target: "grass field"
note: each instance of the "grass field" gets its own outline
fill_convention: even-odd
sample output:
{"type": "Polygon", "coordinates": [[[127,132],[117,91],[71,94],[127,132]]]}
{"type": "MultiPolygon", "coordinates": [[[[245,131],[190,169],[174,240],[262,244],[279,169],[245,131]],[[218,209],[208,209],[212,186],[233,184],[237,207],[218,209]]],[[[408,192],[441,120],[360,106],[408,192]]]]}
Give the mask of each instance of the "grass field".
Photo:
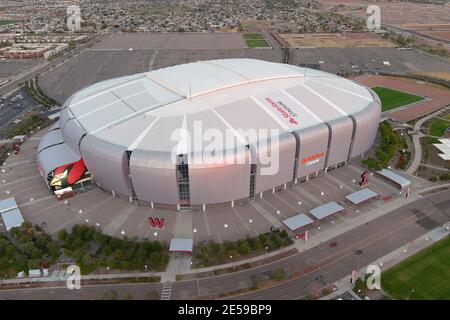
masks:
{"type": "Polygon", "coordinates": [[[0,18],[0,26],[3,25],[4,25],[15,23],[19,21],[15,20],[1,20],[0,18]]]}
{"type": "Polygon", "coordinates": [[[382,103],[382,112],[390,110],[406,105],[419,101],[424,100],[424,98],[420,96],[413,95],[408,93],[395,90],[383,87],[376,87],[372,88],[377,94],[380,98],[382,103]]]}
{"type": "Polygon", "coordinates": [[[443,136],[446,130],[446,129],[450,127],[450,120],[448,121],[447,121],[443,119],[436,119],[434,120],[433,120],[428,130],[430,135],[439,137],[443,136]]]}
{"type": "Polygon", "coordinates": [[[270,47],[270,45],[268,43],[260,33],[244,33],[243,36],[246,43],[249,48],[266,47],[270,47]]]}
{"type": "Polygon", "coordinates": [[[382,288],[395,299],[407,299],[411,290],[415,291],[409,295],[411,300],[450,299],[450,237],[447,237],[428,248],[425,249],[394,267],[382,273],[381,278],[382,288]]]}

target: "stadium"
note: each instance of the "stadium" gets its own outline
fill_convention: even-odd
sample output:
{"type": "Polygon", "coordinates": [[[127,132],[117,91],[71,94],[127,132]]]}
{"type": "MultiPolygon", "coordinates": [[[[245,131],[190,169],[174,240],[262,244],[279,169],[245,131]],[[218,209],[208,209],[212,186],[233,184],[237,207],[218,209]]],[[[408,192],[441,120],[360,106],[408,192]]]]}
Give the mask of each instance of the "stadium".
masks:
{"type": "Polygon", "coordinates": [[[100,82],[74,93],[63,105],[59,119],[42,139],[37,151],[38,168],[48,187],[58,195],[95,183],[98,187],[113,194],[144,205],[176,206],[179,210],[214,204],[225,204],[234,206],[236,201],[255,198],[260,193],[304,181],[346,164],[353,158],[363,155],[373,144],[381,114],[381,103],[373,91],[354,82],[325,72],[282,64],[250,59],[224,59],[190,63],[100,82]],[[210,150],[211,139],[198,139],[196,131],[200,123],[203,132],[213,131],[234,138],[234,144],[223,143],[220,150],[210,150]],[[276,171],[269,174],[265,173],[267,154],[277,161],[276,171]],[[267,136],[243,134],[251,130],[260,132],[269,131],[267,136]],[[186,136],[194,137],[194,143],[187,142],[186,136]],[[205,161],[205,154],[209,158],[222,161],[205,161]],[[204,161],[193,161],[199,157],[204,161]]]}

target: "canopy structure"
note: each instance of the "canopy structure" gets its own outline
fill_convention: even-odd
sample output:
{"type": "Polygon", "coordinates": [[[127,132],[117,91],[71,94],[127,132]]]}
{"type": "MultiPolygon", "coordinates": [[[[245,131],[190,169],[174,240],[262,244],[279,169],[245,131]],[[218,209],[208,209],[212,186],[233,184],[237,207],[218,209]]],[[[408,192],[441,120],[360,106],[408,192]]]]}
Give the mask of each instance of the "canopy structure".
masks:
{"type": "Polygon", "coordinates": [[[313,209],[309,211],[310,214],[316,218],[316,219],[321,220],[338,213],[341,212],[345,212],[345,208],[339,205],[338,203],[334,202],[330,202],[323,205],[313,209]]]}
{"type": "Polygon", "coordinates": [[[379,196],[379,194],[372,190],[367,188],[365,188],[350,194],[345,197],[345,198],[351,202],[356,205],[360,204],[373,198],[375,198],[379,196]]]}
{"type": "Polygon", "coordinates": [[[437,139],[442,143],[438,144],[432,144],[437,148],[442,152],[443,152],[442,154],[438,154],[439,156],[440,157],[445,160],[450,160],[450,139],[437,139]]]}
{"type": "Polygon", "coordinates": [[[192,254],[193,248],[193,241],[192,239],[174,238],[173,238],[170,243],[169,251],[172,252],[187,252],[192,254]]]}
{"type": "Polygon", "coordinates": [[[14,209],[18,207],[16,202],[14,198],[12,197],[0,201],[0,213],[6,212],[10,210],[14,209]]]}
{"type": "Polygon", "coordinates": [[[17,227],[21,226],[24,221],[23,217],[19,209],[17,208],[1,213],[1,215],[4,222],[5,227],[7,231],[15,227],[17,227]]]}
{"type": "Polygon", "coordinates": [[[305,214],[301,213],[297,215],[284,220],[283,223],[292,231],[298,230],[311,224],[315,222],[305,214]]]}
{"type": "Polygon", "coordinates": [[[411,182],[407,179],[400,175],[390,170],[386,169],[381,169],[383,170],[377,171],[377,174],[396,185],[401,189],[403,189],[411,185],[411,182]]]}

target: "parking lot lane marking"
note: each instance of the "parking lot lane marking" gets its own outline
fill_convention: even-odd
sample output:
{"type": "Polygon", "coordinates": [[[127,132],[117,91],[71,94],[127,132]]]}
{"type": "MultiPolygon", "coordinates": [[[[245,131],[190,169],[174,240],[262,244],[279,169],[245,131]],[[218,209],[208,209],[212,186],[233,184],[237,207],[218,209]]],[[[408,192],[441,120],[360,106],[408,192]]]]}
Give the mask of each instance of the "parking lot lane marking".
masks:
{"type": "MultiPolygon", "coordinates": [[[[285,190],[294,197],[297,201],[298,202],[299,200],[302,204],[306,204],[307,206],[314,207],[314,204],[310,203],[310,201],[308,201],[303,198],[301,198],[299,194],[294,194],[296,193],[292,192],[296,190],[292,188],[288,189],[285,190]]],[[[299,207],[297,210],[299,210],[300,206],[299,207]]]]}
{"type": "Polygon", "coordinates": [[[344,186],[342,187],[352,192],[354,191],[354,189],[350,187],[347,183],[339,179],[331,174],[328,174],[327,177],[328,177],[337,184],[336,186],[338,190],[340,189],[340,185],[344,186]]]}
{"type": "Polygon", "coordinates": [[[0,187],[5,186],[13,185],[23,182],[29,181],[37,178],[38,177],[42,177],[39,175],[33,175],[35,176],[30,176],[23,178],[19,179],[15,179],[17,180],[11,182],[7,182],[3,184],[0,185],[0,187]]]}
{"type": "MultiPolygon", "coordinates": [[[[33,217],[39,215],[40,213],[48,211],[48,210],[57,206],[63,204],[63,202],[55,202],[55,203],[41,210],[32,213],[28,216],[33,217]]],[[[19,207],[23,207],[28,206],[34,204],[47,200],[49,198],[40,198],[42,199],[35,200],[31,202],[26,203],[19,206],[19,207]]]]}
{"type": "MultiPolygon", "coordinates": [[[[131,214],[135,211],[137,207],[133,205],[130,205],[127,207],[103,229],[103,233],[111,235],[114,235],[121,227],[126,221],[131,214]]],[[[111,198],[107,199],[105,200],[111,200],[109,199],[111,198]]]]}
{"type": "Polygon", "coordinates": [[[206,212],[203,211],[202,213],[203,219],[204,219],[207,233],[208,236],[212,235],[210,233],[210,231],[209,225],[207,217],[206,212]]]}
{"type": "Polygon", "coordinates": [[[293,212],[298,212],[298,208],[292,205],[287,201],[282,198],[277,194],[275,192],[274,196],[284,203],[289,207],[295,211],[293,212]]]}
{"type": "Polygon", "coordinates": [[[294,189],[301,193],[304,196],[308,199],[316,206],[320,205],[323,201],[319,199],[313,195],[309,192],[304,189],[306,188],[300,188],[299,186],[295,186],[294,189]]]}
{"type": "Polygon", "coordinates": [[[277,228],[282,227],[282,223],[278,220],[263,207],[258,203],[255,201],[253,201],[249,203],[253,208],[267,220],[272,226],[277,228]]]}
{"type": "MultiPolygon", "coordinates": [[[[66,221],[66,222],[59,226],[54,229],[53,233],[54,233],[64,228],[68,225],[69,225],[73,222],[79,219],[84,218],[88,215],[88,213],[105,203],[110,201],[110,200],[115,197],[111,196],[101,201],[87,209],[81,214],[77,214],[74,218],[66,221]]],[[[71,208],[73,209],[72,205],[71,208]]]]}
{"type": "Polygon", "coordinates": [[[236,208],[232,207],[234,208],[232,208],[234,212],[238,218],[244,226],[247,231],[250,231],[250,229],[246,224],[239,213],[236,208]]]}
{"type": "Polygon", "coordinates": [[[276,207],[270,203],[270,202],[263,198],[263,202],[270,206],[275,212],[274,211],[273,215],[278,215],[284,218],[285,219],[287,218],[281,210],[281,209],[276,207]],[[279,214],[277,213],[278,211],[279,213],[279,214]]]}

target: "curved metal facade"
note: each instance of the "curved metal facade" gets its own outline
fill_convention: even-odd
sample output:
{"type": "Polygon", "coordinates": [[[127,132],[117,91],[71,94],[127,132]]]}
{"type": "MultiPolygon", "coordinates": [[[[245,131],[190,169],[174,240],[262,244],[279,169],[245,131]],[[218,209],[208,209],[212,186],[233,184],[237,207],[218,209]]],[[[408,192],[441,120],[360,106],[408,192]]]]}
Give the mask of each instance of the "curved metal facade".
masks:
{"type": "Polygon", "coordinates": [[[178,66],[99,83],[71,95],[61,112],[59,124],[53,126],[38,146],[38,161],[44,177],[58,166],[82,158],[95,182],[103,188],[132,199],[159,204],[179,205],[182,201],[186,206],[220,203],[249,198],[278,186],[319,173],[361,155],[370,148],[375,138],[381,114],[381,105],[377,96],[370,90],[346,79],[315,70],[308,70],[309,78],[305,78],[305,72],[302,68],[248,59],[211,60],[178,66]],[[222,146],[224,155],[220,163],[206,149],[213,133],[233,136],[237,143],[234,147],[222,146]],[[186,142],[183,132],[196,136],[199,129],[207,139],[199,144],[186,142]],[[269,142],[258,136],[245,136],[245,130],[266,130],[271,138],[269,142]],[[204,162],[194,161],[200,157],[204,162]]]}

